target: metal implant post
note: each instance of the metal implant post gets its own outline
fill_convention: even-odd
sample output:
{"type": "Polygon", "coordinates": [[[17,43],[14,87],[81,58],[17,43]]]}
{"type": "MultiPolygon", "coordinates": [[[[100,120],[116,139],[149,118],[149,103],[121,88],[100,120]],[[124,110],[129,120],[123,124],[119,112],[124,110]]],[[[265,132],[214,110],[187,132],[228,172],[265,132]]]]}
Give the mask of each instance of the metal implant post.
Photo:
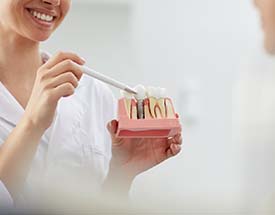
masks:
{"type": "Polygon", "coordinates": [[[138,93],[135,96],[135,97],[137,101],[137,105],[138,119],[144,119],[144,100],[146,97],[146,90],[144,86],[143,85],[139,85],[134,88],[134,90],[138,93]]]}
{"type": "Polygon", "coordinates": [[[137,100],[137,107],[138,115],[138,119],[144,119],[144,104],[143,100],[137,100]]]}

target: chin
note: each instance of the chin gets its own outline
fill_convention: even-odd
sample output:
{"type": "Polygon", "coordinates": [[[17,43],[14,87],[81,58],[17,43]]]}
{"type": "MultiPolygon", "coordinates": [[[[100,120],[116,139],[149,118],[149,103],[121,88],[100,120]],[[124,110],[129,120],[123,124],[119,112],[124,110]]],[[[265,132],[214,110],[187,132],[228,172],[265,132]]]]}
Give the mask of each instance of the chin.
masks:
{"type": "Polygon", "coordinates": [[[50,38],[51,34],[47,34],[43,33],[41,34],[29,34],[27,37],[28,39],[36,42],[43,42],[50,38]]]}
{"type": "Polygon", "coordinates": [[[42,37],[38,37],[37,36],[36,41],[41,42],[43,42],[49,39],[50,36],[40,36],[42,37]]]}

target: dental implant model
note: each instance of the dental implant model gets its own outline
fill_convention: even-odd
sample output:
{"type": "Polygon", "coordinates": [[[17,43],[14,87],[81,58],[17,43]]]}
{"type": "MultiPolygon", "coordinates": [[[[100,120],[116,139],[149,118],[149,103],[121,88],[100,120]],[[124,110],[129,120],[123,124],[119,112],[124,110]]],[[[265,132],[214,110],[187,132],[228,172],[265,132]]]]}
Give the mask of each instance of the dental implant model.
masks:
{"type": "Polygon", "coordinates": [[[146,88],[142,85],[138,85],[135,89],[137,93],[136,95],[130,94],[122,90],[122,97],[119,101],[118,106],[118,120],[119,124],[118,126],[117,137],[124,138],[158,138],[171,137],[181,131],[181,127],[178,114],[175,113],[173,105],[171,99],[167,97],[166,89],[162,88],[150,87],[146,88]]]}
{"type": "Polygon", "coordinates": [[[137,105],[138,119],[144,119],[144,109],[143,105],[144,106],[143,102],[146,97],[146,90],[144,86],[142,85],[137,85],[139,86],[135,87],[135,91],[138,93],[135,95],[135,97],[137,101],[137,105]]]}

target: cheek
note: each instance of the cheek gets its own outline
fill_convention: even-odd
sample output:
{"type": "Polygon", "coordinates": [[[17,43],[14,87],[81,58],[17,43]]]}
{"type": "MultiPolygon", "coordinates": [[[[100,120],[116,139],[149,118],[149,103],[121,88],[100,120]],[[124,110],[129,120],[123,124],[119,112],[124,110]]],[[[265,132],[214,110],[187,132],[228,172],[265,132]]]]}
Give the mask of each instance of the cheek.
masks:
{"type": "Polygon", "coordinates": [[[17,1],[4,1],[4,3],[0,8],[0,18],[3,22],[6,25],[10,27],[18,27],[19,22],[18,21],[20,20],[19,17],[21,14],[20,8],[16,2],[17,1]]]}
{"type": "Polygon", "coordinates": [[[63,1],[61,6],[60,9],[61,16],[59,21],[58,22],[56,27],[58,27],[62,22],[67,15],[70,9],[71,4],[70,2],[72,1],[68,1],[67,0],[63,1]]]}
{"type": "Polygon", "coordinates": [[[71,1],[69,0],[65,0],[64,2],[63,0],[61,7],[61,12],[64,19],[65,17],[68,13],[70,9],[71,5],[71,1]]]}

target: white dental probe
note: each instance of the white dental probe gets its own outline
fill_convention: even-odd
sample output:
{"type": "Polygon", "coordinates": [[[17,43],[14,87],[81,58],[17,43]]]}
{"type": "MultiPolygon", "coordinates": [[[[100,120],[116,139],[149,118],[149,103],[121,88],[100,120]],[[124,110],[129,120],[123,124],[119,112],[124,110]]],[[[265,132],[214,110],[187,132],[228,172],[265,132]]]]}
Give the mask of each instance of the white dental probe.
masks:
{"type": "Polygon", "coordinates": [[[132,94],[137,94],[137,92],[133,89],[127,85],[116,80],[100,73],[92,69],[85,66],[82,66],[82,69],[83,73],[87,74],[87,75],[97,79],[103,82],[125,91],[132,94]]]}

